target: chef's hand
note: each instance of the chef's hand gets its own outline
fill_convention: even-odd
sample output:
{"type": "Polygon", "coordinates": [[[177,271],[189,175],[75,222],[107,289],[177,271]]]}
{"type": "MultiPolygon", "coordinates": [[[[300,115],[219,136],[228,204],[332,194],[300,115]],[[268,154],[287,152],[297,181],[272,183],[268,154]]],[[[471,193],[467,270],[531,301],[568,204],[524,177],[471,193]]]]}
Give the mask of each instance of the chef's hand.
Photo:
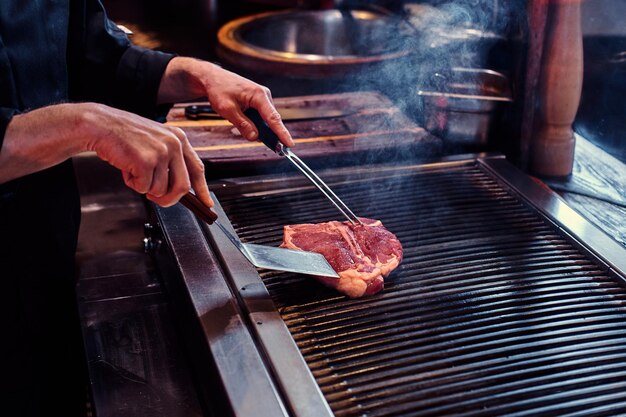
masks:
{"type": "Polygon", "coordinates": [[[245,116],[243,112],[250,107],[255,108],[284,145],[291,147],[294,143],[289,132],[284,125],[278,112],[274,106],[269,89],[211,63],[190,58],[176,57],[169,62],[159,88],[158,99],[160,103],[184,101],[200,97],[207,96],[213,110],[234,124],[246,139],[253,141],[258,139],[258,131],[250,119],[245,116]]]}
{"type": "Polygon", "coordinates": [[[204,165],[190,144],[185,134],[180,128],[164,125],[128,112],[99,105],[94,106],[99,110],[89,114],[94,120],[92,124],[94,131],[87,149],[95,151],[99,157],[122,171],[123,177],[127,186],[140,193],[144,193],[148,199],[164,207],[174,204],[193,187],[197,197],[210,207],[213,207],[204,173],[204,165]]]}
{"type": "Polygon", "coordinates": [[[120,170],[126,185],[163,207],[173,205],[192,188],[200,199],[209,206],[213,206],[204,175],[204,165],[195,152],[181,129],[164,125],[125,111],[94,103],[53,105],[15,116],[8,125],[0,155],[0,183],[47,168],[62,162],[72,156],[85,151],[95,151],[98,156],[120,170]]]}

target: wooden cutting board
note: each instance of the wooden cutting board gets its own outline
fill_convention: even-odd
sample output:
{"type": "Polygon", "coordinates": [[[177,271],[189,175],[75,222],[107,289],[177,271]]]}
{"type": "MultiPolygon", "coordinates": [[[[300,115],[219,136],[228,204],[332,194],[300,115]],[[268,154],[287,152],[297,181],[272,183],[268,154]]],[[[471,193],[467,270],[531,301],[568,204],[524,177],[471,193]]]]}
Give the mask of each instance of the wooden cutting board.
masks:
{"type": "MultiPolygon", "coordinates": [[[[418,160],[441,153],[441,141],[429,134],[403,114],[389,99],[379,93],[369,92],[348,93],[275,98],[274,103],[279,108],[306,108],[341,111],[344,115],[336,118],[311,120],[288,121],[284,122],[296,142],[294,151],[312,167],[323,168],[341,165],[380,162],[388,160],[414,158],[418,160]]],[[[207,166],[207,174],[209,178],[281,171],[289,168],[289,163],[259,142],[248,142],[227,120],[189,120],[184,117],[184,107],[196,103],[179,103],[172,108],[167,117],[167,124],[181,127],[186,133],[192,145],[207,166]]]]}

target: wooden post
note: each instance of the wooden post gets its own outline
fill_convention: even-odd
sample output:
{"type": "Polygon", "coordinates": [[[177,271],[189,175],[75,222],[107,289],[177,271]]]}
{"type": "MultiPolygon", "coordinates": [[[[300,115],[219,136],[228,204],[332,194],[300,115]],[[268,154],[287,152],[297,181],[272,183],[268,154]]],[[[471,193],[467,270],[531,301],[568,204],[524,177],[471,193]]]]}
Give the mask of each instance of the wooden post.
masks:
{"type": "Polygon", "coordinates": [[[547,0],[549,17],[545,40],[539,84],[537,113],[535,119],[534,133],[530,146],[530,169],[532,173],[542,176],[563,177],[571,175],[574,157],[575,141],[572,126],[580,101],[583,73],[583,56],[581,22],[581,0],[547,0]]]}

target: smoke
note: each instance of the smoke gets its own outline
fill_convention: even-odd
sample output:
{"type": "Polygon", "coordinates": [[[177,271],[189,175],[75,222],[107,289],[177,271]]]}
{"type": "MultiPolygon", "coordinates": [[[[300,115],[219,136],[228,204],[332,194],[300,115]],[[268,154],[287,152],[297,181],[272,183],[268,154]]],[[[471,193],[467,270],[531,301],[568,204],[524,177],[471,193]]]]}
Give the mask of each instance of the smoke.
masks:
{"type": "MultiPolygon", "coordinates": [[[[418,90],[441,91],[447,87],[445,74],[456,68],[494,69],[500,71],[509,69],[494,65],[491,58],[493,51],[506,42],[510,24],[511,11],[517,2],[509,1],[502,4],[497,0],[448,0],[429,5],[425,4],[405,4],[404,12],[383,16],[376,25],[367,22],[367,27],[358,31],[351,29],[351,36],[344,36],[359,46],[355,50],[359,55],[382,56],[406,52],[404,56],[385,59],[348,74],[341,81],[342,91],[356,91],[371,90],[380,92],[386,96],[415,123],[424,126],[426,109],[422,100],[417,94],[418,90]]],[[[367,163],[382,159],[390,161],[411,159],[417,161],[427,158],[433,150],[415,148],[409,149],[398,147],[394,150],[387,149],[383,159],[375,146],[370,153],[367,163]]],[[[380,120],[380,131],[397,123],[397,117],[390,115],[390,120],[380,120]]],[[[343,12],[349,26],[360,23],[351,13],[343,12]]],[[[366,123],[361,127],[363,133],[372,128],[371,123],[366,123]]]]}
{"type": "MultiPolygon", "coordinates": [[[[371,18],[372,14],[351,9],[329,11],[317,21],[302,17],[293,17],[294,24],[272,22],[268,27],[257,25],[242,36],[252,42],[258,42],[257,46],[286,51],[300,56],[337,54],[337,70],[330,65],[318,71],[329,74],[326,78],[290,75],[290,66],[286,65],[275,73],[242,74],[270,87],[274,97],[361,91],[376,91],[388,97],[391,103],[378,113],[362,119],[362,123],[350,125],[352,134],[366,136],[371,132],[402,130],[393,138],[381,136],[366,150],[355,143],[355,160],[341,160],[347,165],[370,165],[375,163],[401,161],[407,163],[424,161],[436,152],[431,142],[424,141],[424,146],[414,146],[419,139],[410,141],[407,127],[424,124],[424,109],[417,92],[421,89],[440,89],[445,87],[436,75],[456,67],[469,68],[491,68],[491,50],[499,43],[506,40],[509,26],[510,9],[516,4],[526,4],[523,0],[434,0],[429,4],[407,4],[399,11],[382,13],[379,7],[370,9],[379,17],[371,18]],[[352,65],[338,63],[348,56],[359,63],[352,65]],[[284,40],[276,34],[288,33],[284,40]],[[386,146],[385,140],[393,142],[394,146],[386,146]],[[273,41],[268,46],[262,43],[269,40],[273,41]],[[339,18],[343,27],[335,24],[339,18]],[[261,36],[264,29],[269,35],[261,36]],[[408,142],[412,146],[401,146],[408,142]]],[[[315,66],[315,60],[311,59],[311,67],[315,66]]]]}

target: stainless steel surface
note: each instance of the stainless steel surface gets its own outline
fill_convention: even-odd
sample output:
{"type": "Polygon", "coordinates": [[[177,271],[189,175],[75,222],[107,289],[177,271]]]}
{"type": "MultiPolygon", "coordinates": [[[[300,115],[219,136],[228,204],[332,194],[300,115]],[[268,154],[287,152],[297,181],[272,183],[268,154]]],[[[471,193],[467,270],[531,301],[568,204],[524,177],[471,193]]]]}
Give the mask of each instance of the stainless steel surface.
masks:
{"type": "Polygon", "coordinates": [[[451,70],[434,73],[417,91],[417,95],[421,98],[424,117],[425,128],[449,142],[456,143],[478,145],[486,145],[489,137],[491,124],[498,110],[507,103],[512,101],[508,78],[502,74],[491,70],[463,68],[452,68],[451,70]]]}
{"type": "MultiPolygon", "coordinates": [[[[165,243],[156,258],[168,284],[168,288],[177,302],[176,305],[181,314],[186,314],[187,322],[181,329],[186,330],[198,328],[198,332],[188,337],[187,343],[192,351],[197,374],[202,384],[201,391],[215,402],[227,404],[226,408],[214,415],[223,416],[285,417],[289,415],[259,351],[256,347],[252,336],[231,289],[223,274],[222,264],[224,260],[217,257],[204,236],[204,231],[210,234],[207,223],[199,223],[192,213],[179,205],[168,208],[156,207],[156,213],[163,230],[165,243]],[[177,280],[177,272],[185,279],[177,280]],[[191,306],[190,311],[184,308],[187,303],[191,306]],[[214,374],[217,381],[211,379],[214,374]]],[[[219,241],[229,249],[235,264],[238,260],[246,268],[254,269],[227,240],[220,232],[219,241]]],[[[218,210],[219,215],[225,217],[224,213],[218,210]]]]}
{"type": "Polygon", "coordinates": [[[217,55],[224,65],[269,87],[275,97],[360,90],[403,88],[405,77],[398,77],[397,67],[408,65],[408,57],[415,51],[409,40],[410,31],[401,18],[360,10],[347,11],[331,10],[285,10],[243,17],[227,23],[219,30],[217,55]]]}
{"type": "MultiPolygon", "coordinates": [[[[279,273],[253,273],[248,266],[229,261],[233,249],[208,236],[227,273],[229,284],[239,299],[242,310],[290,409],[299,405],[313,415],[333,415],[324,411],[324,399],[335,415],[348,416],[374,415],[399,416],[456,414],[493,416],[517,414],[532,415],[602,412],[618,414],[626,410],[624,389],[626,348],[626,296],[624,266],[626,251],[589,223],[565,208],[559,197],[530,180],[500,158],[462,160],[403,167],[394,166],[336,170],[324,175],[330,185],[365,216],[378,217],[403,242],[405,259],[386,281],[385,291],[369,298],[350,300],[308,279],[279,273]],[[316,401],[320,410],[301,406],[316,401]],[[310,372],[318,389],[311,389],[310,372]],[[304,376],[301,386],[295,375],[304,376]]],[[[315,198],[317,190],[296,176],[231,179],[211,186],[243,241],[264,244],[281,241],[283,224],[332,219],[335,212],[315,198]]]]}
{"type": "MultiPolygon", "coordinates": [[[[90,412],[99,417],[195,417],[203,416],[203,408],[193,376],[194,369],[189,363],[185,346],[180,337],[168,292],[162,283],[160,274],[149,255],[144,252],[140,243],[143,237],[142,227],[148,215],[142,196],[127,188],[119,179],[119,171],[94,155],[84,154],[73,159],[80,188],[82,206],[81,227],[77,251],[77,276],[76,291],[89,376],[90,412]]],[[[152,229],[146,228],[154,249],[158,248],[158,237],[150,235],[152,229]]],[[[47,343],[62,343],[58,339],[47,343]]]]}
{"type": "Polygon", "coordinates": [[[405,45],[398,39],[399,21],[388,16],[368,11],[314,10],[310,11],[294,11],[262,15],[240,26],[234,36],[241,44],[269,55],[291,60],[304,59],[312,63],[316,61],[327,61],[345,58],[373,57],[401,51],[405,45]],[[396,36],[390,37],[391,32],[396,36]]]}
{"type": "MultiPolygon", "coordinates": [[[[224,395],[222,401],[227,401],[232,409],[229,413],[217,414],[221,416],[232,415],[239,417],[277,417],[281,416],[318,417],[333,416],[303,359],[293,354],[297,349],[284,324],[265,320],[265,313],[274,311],[273,304],[265,298],[266,291],[262,284],[258,286],[258,272],[229,241],[223,233],[216,233],[208,224],[196,222],[190,212],[177,205],[169,208],[155,207],[166,242],[157,258],[161,267],[169,262],[170,252],[174,263],[180,271],[180,278],[173,272],[167,276],[174,288],[180,285],[182,294],[178,299],[180,308],[187,297],[194,310],[189,316],[190,323],[198,322],[208,349],[209,360],[214,361],[219,384],[224,386],[224,395]],[[263,328],[263,337],[266,343],[276,343],[276,349],[261,353],[255,340],[259,335],[256,331],[257,326],[263,328]],[[238,282],[233,287],[225,274],[236,274],[239,278],[256,280],[256,286],[238,282]],[[274,359],[275,365],[270,369],[260,358],[266,355],[274,359]],[[247,314],[238,307],[238,301],[253,309],[254,314],[247,314]],[[277,372],[289,376],[278,380],[270,376],[277,372]],[[290,395],[280,395],[279,390],[290,395]]],[[[228,218],[218,204],[214,209],[221,218],[228,218]]],[[[196,346],[200,345],[199,339],[189,341],[196,346]]],[[[215,382],[204,383],[210,390],[215,382]]],[[[204,358],[195,356],[196,363],[204,358]]]]}

